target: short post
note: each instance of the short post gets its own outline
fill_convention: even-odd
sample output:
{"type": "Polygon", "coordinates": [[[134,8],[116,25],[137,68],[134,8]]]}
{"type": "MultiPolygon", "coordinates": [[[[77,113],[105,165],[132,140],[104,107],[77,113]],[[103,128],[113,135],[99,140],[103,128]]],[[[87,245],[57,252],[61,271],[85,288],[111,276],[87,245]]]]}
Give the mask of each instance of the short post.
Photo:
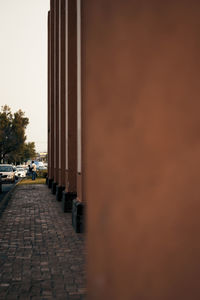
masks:
{"type": "Polygon", "coordinates": [[[1,173],[0,176],[0,193],[2,193],[2,186],[1,173]]]}

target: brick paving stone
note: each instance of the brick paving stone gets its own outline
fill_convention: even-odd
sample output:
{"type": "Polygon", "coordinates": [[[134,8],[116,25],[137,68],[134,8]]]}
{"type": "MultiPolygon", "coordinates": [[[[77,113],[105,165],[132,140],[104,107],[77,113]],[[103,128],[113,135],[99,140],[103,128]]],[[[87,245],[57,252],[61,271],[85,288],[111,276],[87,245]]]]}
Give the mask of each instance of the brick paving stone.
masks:
{"type": "Polygon", "coordinates": [[[85,259],[86,255],[84,235],[75,233],[71,224],[71,214],[66,214],[62,212],[61,205],[51,193],[46,185],[22,185],[17,187],[6,209],[0,219],[0,300],[8,300],[12,299],[21,300],[25,299],[38,300],[52,299],[69,300],[82,300],[86,299],[86,274],[85,259]]]}

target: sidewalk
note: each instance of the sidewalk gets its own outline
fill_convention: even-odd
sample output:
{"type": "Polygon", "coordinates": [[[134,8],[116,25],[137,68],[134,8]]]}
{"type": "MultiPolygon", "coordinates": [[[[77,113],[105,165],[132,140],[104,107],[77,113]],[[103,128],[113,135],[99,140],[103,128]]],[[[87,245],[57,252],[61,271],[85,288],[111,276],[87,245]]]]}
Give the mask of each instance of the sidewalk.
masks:
{"type": "Polygon", "coordinates": [[[83,234],[78,234],[74,232],[71,224],[71,214],[67,214],[62,212],[60,203],[56,201],[55,197],[46,186],[47,185],[21,185],[17,187],[6,209],[0,219],[0,300],[29,299],[35,300],[44,299],[58,299],[62,300],[69,299],[86,299],[85,249],[83,234]]]}

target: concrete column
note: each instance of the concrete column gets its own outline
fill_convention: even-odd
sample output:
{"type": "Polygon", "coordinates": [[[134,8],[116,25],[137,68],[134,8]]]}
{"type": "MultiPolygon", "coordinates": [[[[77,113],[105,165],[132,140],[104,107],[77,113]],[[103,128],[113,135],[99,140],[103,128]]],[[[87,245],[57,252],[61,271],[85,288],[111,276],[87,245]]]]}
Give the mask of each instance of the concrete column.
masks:
{"type": "Polygon", "coordinates": [[[60,5],[60,37],[59,41],[60,45],[59,66],[59,144],[59,183],[57,187],[56,194],[57,201],[61,201],[62,197],[62,193],[65,188],[65,176],[66,154],[66,143],[65,139],[66,133],[66,81],[66,38],[67,40],[66,33],[66,0],[61,0],[60,5]]]}
{"type": "Polygon", "coordinates": [[[81,88],[81,52],[82,54],[81,47],[81,0],[76,0],[77,4],[77,195],[76,199],[73,200],[72,209],[72,224],[76,232],[83,232],[84,230],[84,226],[85,222],[84,217],[85,206],[82,187],[82,177],[83,179],[82,172],[82,117],[81,88]]]}
{"type": "Polygon", "coordinates": [[[47,129],[48,143],[48,172],[47,179],[46,183],[48,184],[48,181],[51,177],[52,179],[51,161],[51,149],[50,144],[51,144],[50,125],[51,121],[50,117],[51,111],[50,112],[51,102],[51,71],[50,73],[51,68],[50,64],[51,60],[51,51],[50,53],[51,45],[51,31],[50,14],[50,10],[48,13],[48,88],[47,92],[48,96],[47,108],[48,112],[47,129]]]}
{"type": "Polygon", "coordinates": [[[52,193],[56,195],[56,186],[58,185],[59,175],[59,44],[59,29],[60,25],[59,20],[60,20],[59,15],[60,10],[59,9],[59,4],[60,0],[55,0],[55,4],[54,23],[54,39],[55,37],[54,44],[54,54],[55,52],[54,59],[54,110],[54,180],[52,186],[52,193]]]}
{"type": "Polygon", "coordinates": [[[68,0],[68,98],[67,119],[68,123],[67,130],[68,150],[67,148],[68,164],[67,175],[65,179],[65,190],[63,194],[62,202],[64,211],[71,211],[72,207],[72,201],[75,197],[76,199],[77,191],[76,177],[77,171],[77,5],[76,1],[72,0],[68,0]]]}
{"type": "Polygon", "coordinates": [[[51,0],[50,5],[50,56],[50,60],[49,64],[50,72],[50,93],[49,114],[49,126],[50,130],[49,137],[49,142],[50,152],[49,159],[50,171],[50,175],[48,179],[48,184],[49,188],[52,188],[52,184],[54,180],[54,89],[55,91],[54,82],[54,73],[55,69],[54,62],[55,51],[54,46],[55,35],[54,28],[54,17],[55,11],[54,13],[55,7],[55,0],[51,0]]]}

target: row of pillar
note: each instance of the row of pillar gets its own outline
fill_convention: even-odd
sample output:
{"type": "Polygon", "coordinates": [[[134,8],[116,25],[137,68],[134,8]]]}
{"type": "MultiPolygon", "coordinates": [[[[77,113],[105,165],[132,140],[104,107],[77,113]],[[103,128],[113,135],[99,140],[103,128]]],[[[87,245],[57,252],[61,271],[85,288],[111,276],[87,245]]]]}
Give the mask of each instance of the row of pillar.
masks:
{"type": "Polygon", "coordinates": [[[199,58],[200,48],[200,1],[179,0],[167,1],[153,0],[131,1],[115,0],[82,0],[80,23],[80,0],[51,0],[51,8],[49,14],[49,117],[48,122],[49,144],[49,166],[48,183],[62,204],[64,211],[72,210],[73,225],[77,231],[83,230],[83,208],[87,200],[87,273],[88,299],[103,300],[140,299],[145,300],[200,299],[199,279],[200,261],[199,249],[200,217],[200,188],[199,181],[200,159],[200,83],[200,62],[199,58]]]}
{"type": "Polygon", "coordinates": [[[199,279],[200,261],[199,249],[200,217],[200,188],[199,181],[200,159],[200,83],[200,62],[199,58],[200,48],[200,1],[179,0],[167,1],[153,0],[131,1],[115,0],[82,0],[80,20],[80,0],[52,0],[49,17],[48,125],[48,143],[49,163],[48,184],[62,205],[64,211],[72,211],[73,225],[76,231],[83,231],[83,209],[87,201],[87,273],[88,299],[103,300],[140,299],[145,300],[200,299],[199,279]]]}
{"type": "Polygon", "coordinates": [[[82,175],[81,168],[81,124],[80,101],[80,84],[78,81],[78,74],[80,74],[80,59],[77,45],[80,45],[80,35],[78,35],[80,21],[79,10],[80,1],[66,0],[50,0],[50,10],[48,13],[48,172],[47,183],[53,194],[56,194],[56,199],[62,202],[62,207],[64,212],[72,212],[72,222],[76,232],[83,232],[83,200],[81,186],[82,175]]]}

